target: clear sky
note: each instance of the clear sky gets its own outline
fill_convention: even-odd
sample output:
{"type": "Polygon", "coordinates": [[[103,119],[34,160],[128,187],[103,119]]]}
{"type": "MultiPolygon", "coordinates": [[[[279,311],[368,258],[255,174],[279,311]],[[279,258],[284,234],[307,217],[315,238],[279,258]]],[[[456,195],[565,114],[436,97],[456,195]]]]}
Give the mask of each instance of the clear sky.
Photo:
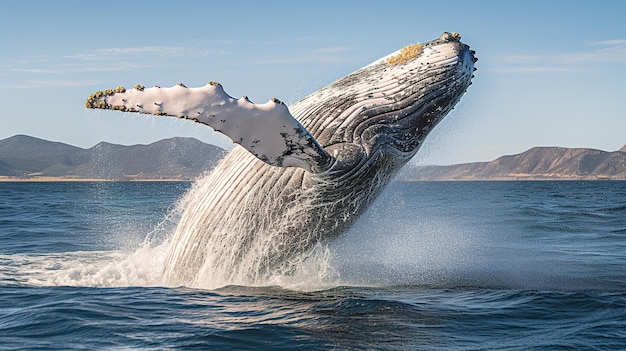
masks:
{"type": "Polygon", "coordinates": [[[232,97],[248,96],[254,102],[264,103],[272,96],[291,103],[386,54],[412,43],[434,39],[443,31],[458,32],[478,55],[476,79],[456,109],[433,131],[414,162],[424,164],[445,164],[492,160],[502,155],[519,153],[535,146],[585,147],[613,151],[626,144],[626,0],[511,1],[292,1],[62,1],[4,0],[0,2],[0,140],[21,133],[86,148],[103,141],[127,145],[148,143],[173,136],[190,136],[222,146],[228,145],[228,140],[204,126],[189,121],[84,109],[84,101],[91,92],[123,85],[128,88],[136,84],[169,86],[182,82],[191,87],[218,80],[232,97]]]}

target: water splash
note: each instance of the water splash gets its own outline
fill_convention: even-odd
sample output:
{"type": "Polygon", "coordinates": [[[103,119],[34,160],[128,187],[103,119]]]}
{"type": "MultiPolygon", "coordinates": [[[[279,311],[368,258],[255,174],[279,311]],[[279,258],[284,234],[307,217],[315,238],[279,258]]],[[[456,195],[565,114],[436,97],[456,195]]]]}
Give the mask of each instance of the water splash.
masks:
{"type": "MultiPolygon", "coordinates": [[[[341,285],[371,285],[425,282],[433,271],[441,272],[462,254],[461,243],[455,246],[455,236],[451,234],[460,232],[448,227],[433,230],[432,222],[415,227],[415,220],[403,218],[407,204],[400,199],[385,199],[367,213],[363,221],[338,240],[331,242],[319,240],[320,228],[311,227],[307,232],[296,232],[294,228],[311,223],[306,214],[316,197],[294,196],[292,200],[299,199],[298,206],[285,206],[288,210],[276,219],[271,213],[248,211],[239,212],[246,219],[217,217],[202,208],[212,201],[207,196],[215,186],[210,176],[196,182],[138,246],[129,247],[127,242],[120,240],[115,251],[86,251],[58,254],[26,255],[12,258],[15,266],[23,267],[13,277],[27,284],[105,287],[146,286],[182,286],[206,289],[213,289],[228,285],[265,286],[275,285],[300,290],[314,290],[341,285]],[[172,255],[179,255],[196,266],[171,266],[172,255]],[[183,282],[177,272],[186,271],[192,279],[183,282]],[[174,278],[162,274],[169,269],[174,278]],[[189,249],[189,245],[203,244],[198,248],[189,249]],[[389,219],[395,224],[389,228],[389,219]],[[306,235],[304,239],[294,234],[306,235]],[[247,233],[252,235],[246,238],[242,236],[247,233]]],[[[273,200],[284,201],[276,195],[273,200]]],[[[346,213],[344,218],[349,219],[351,213],[346,213]]],[[[122,233],[115,237],[126,237],[122,233]]]]}
{"type": "MultiPolygon", "coordinates": [[[[109,288],[114,287],[145,286],[144,287],[170,286],[163,278],[163,268],[171,241],[166,241],[154,247],[144,245],[133,251],[85,251],[44,254],[37,255],[27,254],[0,255],[0,284],[17,284],[37,286],[64,286],[109,288]]],[[[327,246],[319,245],[289,274],[275,274],[257,282],[256,286],[279,286],[296,290],[317,290],[337,286],[339,274],[331,264],[331,252],[327,246]]],[[[214,289],[233,284],[226,282],[201,281],[195,288],[214,289]]]]}
{"type": "MultiPolygon", "coordinates": [[[[351,230],[329,244],[318,244],[306,258],[300,257],[299,266],[288,274],[273,274],[257,281],[255,285],[276,286],[299,290],[316,290],[339,286],[413,285],[422,287],[461,288],[466,287],[495,288],[624,291],[624,283],[621,235],[623,230],[623,184],[598,182],[580,184],[565,182],[551,185],[545,182],[483,183],[394,183],[351,230]],[[556,208],[551,202],[555,196],[562,202],[556,208]]],[[[174,286],[163,280],[162,273],[174,230],[179,221],[179,208],[174,208],[146,237],[142,244],[129,248],[125,242],[115,240],[114,249],[98,246],[99,251],[51,252],[45,250],[23,253],[25,250],[0,254],[0,285],[120,287],[133,286],[174,286]]],[[[114,232],[94,230],[93,236],[121,237],[136,230],[129,221],[136,221],[137,217],[111,216],[106,211],[93,217],[94,223],[115,227],[114,232]]],[[[52,236],[50,240],[73,242],[81,235],[77,232],[52,236]]],[[[238,284],[205,280],[197,287],[216,288],[223,284],[238,284]]],[[[21,238],[16,240],[31,250],[31,242],[21,238]]],[[[144,201],[129,201],[130,206],[146,206],[144,201]]],[[[50,241],[32,243],[48,249],[50,241]]],[[[58,250],[71,249],[79,246],[60,245],[58,250]]],[[[154,222],[164,215],[155,214],[150,221],[154,222]]],[[[76,203],[82,196],[65,200],[76,203]]],[[[50,233],[59,233],[53,226],[50,233]]],[[[187,206],[184,200],[178,207],[187,206]]]]}
{"type": "Polygon", "coordinates": [[[325,256],[315,252],[324,251],[322,238],[326,227],[322,228],[322,218],[330,218],[329,208],[321,208],[317,202],[321,196],[315,187],[302,187],[303,171],[293,169],[283,170],[264,166],[259,171],[259,161],[250,157],[241,150],[235,150],[233,155],[224,161],[208,176],[198,181],[185,197],[181,205],[185,209],[171,241],[171,246],[164,267],[164,281],[168,286],[184,285],[189,287],[210,288],[227,285],[268,285],[289,276],[293,276],[311,258],[325,256]],[[320,207],[315,215],[310,211],[316,207],[320,207]]]}

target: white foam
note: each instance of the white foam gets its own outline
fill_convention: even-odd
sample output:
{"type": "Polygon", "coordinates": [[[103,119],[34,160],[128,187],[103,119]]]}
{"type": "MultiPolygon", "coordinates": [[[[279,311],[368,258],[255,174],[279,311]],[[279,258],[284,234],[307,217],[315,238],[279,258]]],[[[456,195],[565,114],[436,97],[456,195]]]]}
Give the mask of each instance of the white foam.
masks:
{"type": "Polygon", "coordinates": [[[24,254],[3,256],[0,266],[5,275],[0,277],[0,281],[14,281],[22,284],[38,286],[69,286],[102,287],[153,286],[162,286],[162,268],[166,250],[166,244],[156,247],[143,247],[132,252],[122,251],[86,251],[40,254],[24,254]]]}

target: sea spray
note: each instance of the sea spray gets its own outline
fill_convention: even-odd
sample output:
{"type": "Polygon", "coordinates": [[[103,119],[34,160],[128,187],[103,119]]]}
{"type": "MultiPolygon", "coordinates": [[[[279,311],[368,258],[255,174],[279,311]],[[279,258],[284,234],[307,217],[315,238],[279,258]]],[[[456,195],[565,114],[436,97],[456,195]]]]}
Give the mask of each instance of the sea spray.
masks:
{"type": "MultiPolygon", "coordinates": [[[[182,285],[195,288],[212,289],[234,284],[253,286],[277,285],[301,290],[318,289],[323,286],[330,286],[336,281],[337,273],[329,266],[330,256],[328,245],[317,243],[300,255],[294,255],[282,265],[276,265],[272,271],[268,270],[267,261],[260,259],[258,255],[284,249],[276,243],[281,240],[281,232],[270,230],[265,237],[259,236],[250,244],[255,248],[247,255],[247,261],[242,261],[237,270],[231,269],[237,262],[234,257],[230,257],[230,265],[211,265],[213,261],[209,259],[197,268],[197,280],[183,284],[164,279],[163,271],[167,268],[166,259],[173,246],[182,244],[175,241],[175,230],[185,230],[189,223],[181,222],[181,214],[186,209],[196,209],[196,205],[202,208],[201,199],[206,182],[202,180],[193,183],[184,196],[175,201],[158,221],[153,222],[153,229],[143,234],[143,241],[131,240],[127,238],[137,236],[137,224],[120,217],[113,228],[104,226],[99,222],[93,223],[95,230],[101,233],[100,237],[112,246],[112,250],[76,251],[59,254],[54,253],[13,255],[9,267],[20,267],[19,272],[5,271],[0,278],[5,281],[18,278],[25,284],[39,286],[66,286],[89,287],[162,286],[176,287],[182,285]]],[[[216,255],[222,259],[235,252],[233,247],[239,239],[235,235],[235,244],[212,247],[206,246],[209,251],[214,252],[224,249],[216,255]]],[[[293,207],[293,216],[298,217],[297,207],[293,207]]],[[[293,223],[284,223],[284,227],[289,229],[293,223]]],[[[145,228],[145,223],[140,223],[139,227],[145,228]]],[[[208,239],[211,233],[206,232],[208,239]]]]}
{"type": "MultiPolygon", "coordinates": [[[[244,150],[236,149],[229,159],[223,160],[213,172],[198,181],[181,202],[185,208],[172,240],[169,254],[164,267],[164,283],[172,286],[211,287],[229,285],[265,285],[279,277],[293,276],[313,254],[328,242],[327,232],[341,226],[349,225],[353,221],[355,206],[343,206],[344,196],[326,197],[329,184],[322,179],[309,179],[302,170],[292,169],[265,168],[255,171],[259,161],[246,156],[244,150]],[[344,213],[338,218],[332,217],[337,213],[344,213]]],[[[371,191],[364,191],[362,204],[368,203],[371,191]]]]}

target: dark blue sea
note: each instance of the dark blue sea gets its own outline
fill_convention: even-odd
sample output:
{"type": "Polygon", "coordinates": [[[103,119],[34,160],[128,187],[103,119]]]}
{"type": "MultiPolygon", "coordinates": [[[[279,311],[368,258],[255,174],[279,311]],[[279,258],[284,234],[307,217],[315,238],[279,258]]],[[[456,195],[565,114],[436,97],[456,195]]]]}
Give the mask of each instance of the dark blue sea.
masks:
{"type": "Polygon", "coordinates": [[[331,244],[324,256],[288,282],[262,286],[227,286],[204,289],[165,286],[159,282],[164,250],[179,218],[179,201],[192,184],[183,182],[90,182],[0,183],[0,350],[400,350],[626,350],[626,181],[526,181],[522,182],[394,182],[351,231],[331,244]]]}

